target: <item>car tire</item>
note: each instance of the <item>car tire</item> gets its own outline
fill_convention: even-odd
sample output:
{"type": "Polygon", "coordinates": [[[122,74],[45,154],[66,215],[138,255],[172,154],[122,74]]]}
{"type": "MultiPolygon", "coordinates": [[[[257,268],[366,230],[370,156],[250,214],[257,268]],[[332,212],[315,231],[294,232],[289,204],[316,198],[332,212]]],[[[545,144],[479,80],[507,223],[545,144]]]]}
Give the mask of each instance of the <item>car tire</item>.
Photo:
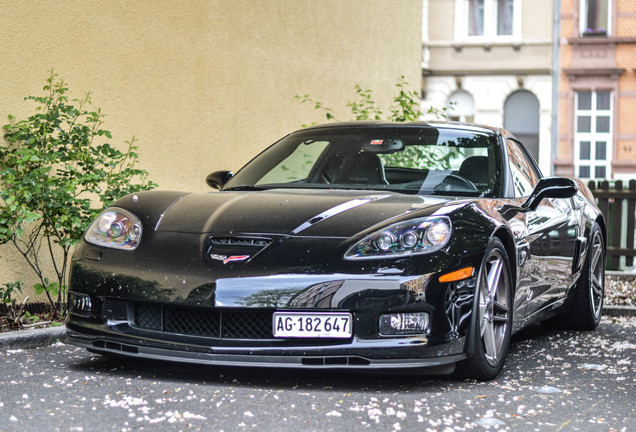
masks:
{"type": "Polygon", "coordinates": [[[513,307],[512,308],[513,290],[512,276],[509,259],[503,244],[498,238],[492,238],[489,243],[479,271],[475,294],[471,328],[469,332],[467,344],[467,359],[457,365],[456,372],[459,377],[485,381],[493,379],[501,372],[508,354],[511,336],[513,307]]]}
{"type": "Polygon", "coordinates": [[[599,325],[602,314],[605,278],[605,251],[604,240],[599,225],[594,223],[589,236],[587,253],[582,272],[574,288],[574,295],[572,303],[562,316],[560,322],[571,329],[580,330],[593,330],[599,325]]]}

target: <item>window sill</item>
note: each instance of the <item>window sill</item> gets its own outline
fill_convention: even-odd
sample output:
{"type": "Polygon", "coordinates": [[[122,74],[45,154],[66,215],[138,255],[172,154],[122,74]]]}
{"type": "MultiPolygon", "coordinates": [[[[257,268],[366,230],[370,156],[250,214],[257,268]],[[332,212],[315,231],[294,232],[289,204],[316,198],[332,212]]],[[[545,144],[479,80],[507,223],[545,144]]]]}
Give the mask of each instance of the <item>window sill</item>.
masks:
{"type": "Polygon", "coordinates": [[[592,37],[606,37],[608,36],[607,31],[585,31],[587,32],[583,32],[581,36],[585,38],[592,37]]]}
{"type": "Polygon", "coordinates": [[[572,45],[576,45],[597,44],[601,43],[604,44],[632,44],[636,43],[636,37],[624,37],[602,36],[587,36],[585,37],[569,38],[568,43],[572,45]]]}
{"type": "Polygon", "coordinates": [[[522,47],[539,46],[551,46],[553,42],[549,39],[526,40],[516,39],[511,39],[507,38],[503,40],[486,39],[462,41],[423,41],[423,48],[447,48],[451,47],[458,51],[460,51],[465,48],[481,48],[487,50],[498,47],[509,47],[519,51],[522,47]]]}

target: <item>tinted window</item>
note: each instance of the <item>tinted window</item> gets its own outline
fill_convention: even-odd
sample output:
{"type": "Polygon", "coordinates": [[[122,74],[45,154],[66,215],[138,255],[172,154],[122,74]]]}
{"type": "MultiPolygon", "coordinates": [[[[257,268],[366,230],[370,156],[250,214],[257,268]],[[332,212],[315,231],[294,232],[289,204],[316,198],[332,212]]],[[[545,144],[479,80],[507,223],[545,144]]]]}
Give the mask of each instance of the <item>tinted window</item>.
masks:
{"type": "Polygon", "coordinates": [[[324,188],[388,190],[416,194],[432,194],[466,196],[499,196],[501,188],[501,155],[497,139],[493,134],[446,127],[415,127],[351,126],[302,130],[290,135],[268,149],[243,168],[227,185],[224,189],[255,187],[267,189],[276,188],[324,188]]]}

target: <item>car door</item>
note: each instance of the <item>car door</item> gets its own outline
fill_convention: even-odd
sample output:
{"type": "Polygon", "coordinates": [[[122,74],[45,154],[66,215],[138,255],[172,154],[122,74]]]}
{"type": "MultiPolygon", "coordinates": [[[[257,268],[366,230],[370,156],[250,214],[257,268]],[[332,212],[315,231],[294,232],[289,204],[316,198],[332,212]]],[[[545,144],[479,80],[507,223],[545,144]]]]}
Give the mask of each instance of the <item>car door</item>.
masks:
{"type": "MultiPolygon", "coordinates": [[[[528,317],[544,308],[554,306],[564,296],[571,279],[572,262],[576,237],[576,220],[572,211],[571,199],[554,198],[546,198],[533,210],[525,213],[525,229],[518,236],[518,244],[525,249],[523,264],[520,262],[519,277],[522,282],[525,299],[524,317],[528,317]]],[[[510,171],[514,187],[515,196],[519,198],[527,198],[535,187],[541,175],[534,161],[522,145],[513,139],[507,139],[510,171]]]]}

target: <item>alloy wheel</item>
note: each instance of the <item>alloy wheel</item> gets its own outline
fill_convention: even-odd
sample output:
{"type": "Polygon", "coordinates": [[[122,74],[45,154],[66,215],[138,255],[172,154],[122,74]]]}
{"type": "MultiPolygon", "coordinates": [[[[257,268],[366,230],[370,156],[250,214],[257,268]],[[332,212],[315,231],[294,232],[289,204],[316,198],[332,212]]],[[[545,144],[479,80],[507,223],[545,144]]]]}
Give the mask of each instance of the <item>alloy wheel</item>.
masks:
{"type": "Polygon", "coordinates": [[[486,262],[484,270],[481,275],[479,294],[479,312],[480,336],[484,346],[486,361],[492,366],[497,365],[501,358],[510,320],[509,292],[510,288],[508,281],[507,269],[500,251],[494,249],[486,262]]]}
{"type": "Polygon", "coordinates": [[[604,292],[604,269],[605,265],[603,257],[603,242],[600,233],[597,231],[594,236],[591,251],[590,267],[589,271],[590,283],[589,282],[591,309],[595,318],[598,317],[601,312],[604,292]]]}

